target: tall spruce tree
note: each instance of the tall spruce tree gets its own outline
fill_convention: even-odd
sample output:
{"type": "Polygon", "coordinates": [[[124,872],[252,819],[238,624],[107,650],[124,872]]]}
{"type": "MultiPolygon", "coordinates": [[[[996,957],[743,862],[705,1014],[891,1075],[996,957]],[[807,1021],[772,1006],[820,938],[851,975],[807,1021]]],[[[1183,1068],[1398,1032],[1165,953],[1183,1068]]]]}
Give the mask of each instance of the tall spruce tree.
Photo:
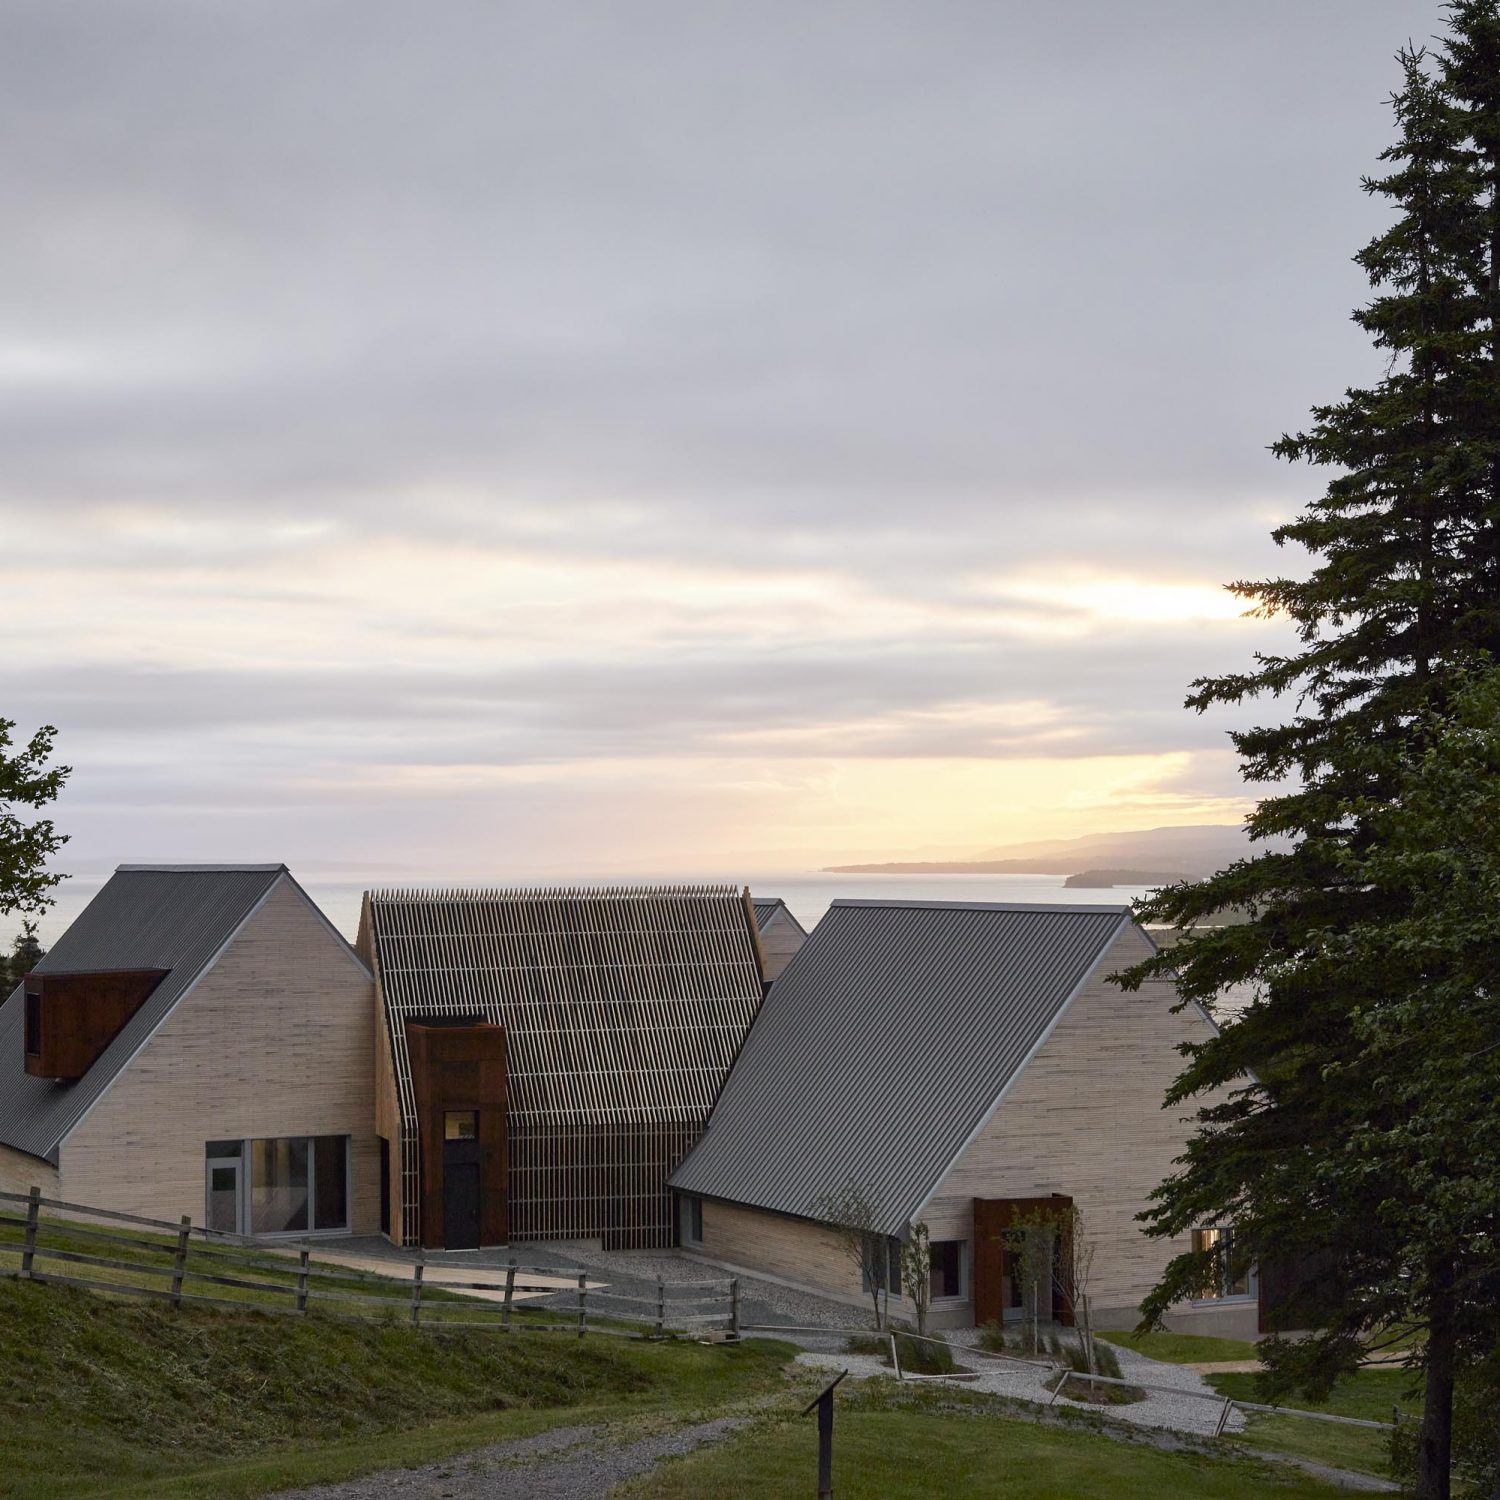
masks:
{"type": "MultiPolygon", "coordinates": [[[[1314,412],[1311,427],[1276,444],[1278,455],[1335,470],[1323,494],[1273,537],[1303,547],[1317,561],[1309,576],[1232,584],[1260,613],[1286,615],[1298,630],[1299,648],[1284,656],[1258,656],[1252,672],[1197,681],[1187,703],[1198,711],[1263,695],[1291,700],[1288,718],[1232,735],[1247,780],[1280,785],[1247,820],[1252,841],[1289,834],[1290,850],[1255,854],[1206,881],[1169,888],[1141,905],[1142,918],[1186,929],[1177,947],[1122,976],[1127,984],[1172,971],[1186,1000],[1213,1005],[1230,985],[1250,985],[1256,998],[1211,1040],[1192,1049],[1168,1103],[1206,1095],[1189,1149],[1145,1216],[1149,1233],[1175,1235],[1198,1223],[1234,1222],[1239,1251],[1280,1270],[1282,1327],[1317,1327],[1314,1339],[1266,1346],[1276,1384],[1323,1390],[1393,1323],[1423,1327],[1427,1395],[1417,1492],[1430,1500],[1448,1495],[1448,1411],[1466,1286],[1463,1250],[1436,1223],[1414,1240],[1408,1216],[1388,1212],[1413,1196],[1399,1154],[1347,1150],[1399,1125],[1400,1104],[1381,1088],[1390,1079],[1370,1057],[1369,1018],[1394,1003],[1407,976],[1339,958],[1341,938],[1393,926],[1411,917],[1414,892],[1371,864],[1385,831],[1371,811],[1401,796],[1408,758],[1419,755],[1476,662],[1500,656],[1500,0],[1466,0],[1449,8],[1450,34],[1436,54],[1401,53],[1402,87],[1393,100],[1399,139],[1381,156],[1389,170],[1365,186],[1397,207],[1396,221],[1357,256],[1376,294],[1354,317],[1388,358],[1384,379],[1314,412]],[[1245,925],[1207,927],[1202,920],[1232,905],[1249,912],[1245,925]]],[[[1173,1260],[1146,1307],[1153,1317],[1200,1285],[1207,1268],[1189,1254],[1173,1260]]]]}

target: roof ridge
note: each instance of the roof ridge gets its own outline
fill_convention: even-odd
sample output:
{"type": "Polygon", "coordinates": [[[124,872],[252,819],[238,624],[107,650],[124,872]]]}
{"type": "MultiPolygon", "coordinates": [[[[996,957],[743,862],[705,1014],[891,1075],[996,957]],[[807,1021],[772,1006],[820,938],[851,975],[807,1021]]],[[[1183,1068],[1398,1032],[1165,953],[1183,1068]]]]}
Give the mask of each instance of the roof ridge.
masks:
{"type": "Polygon", "coordinates": [[[288,871],[286,863],[244,863],[240,864],[208,863],[199,864],[177,863],[149,864],[143,863],[131,863],[115,866],[115,873],[265,873],[288,871]]]}
{"type": "Polygon", "coordinates": [[[679,899],[701,897],[741,897],[741,888],[733,883],[723,883],[599,886],[582,885],[405,887],[372,888],[365,893],[372,902],[476,902],[581,899],[612,901],[635,899],[679,899]]]}
{"type": "Polygon", "coordinates": [[[1090,903],[990,902],[955,900],[933,900],[910,898],[834,898],[829,907],[896,909],[973,910],[1019,913],[1110,915],[1128,914],[1132,910],[1130,902],[1108,903],[1090,903]]]}

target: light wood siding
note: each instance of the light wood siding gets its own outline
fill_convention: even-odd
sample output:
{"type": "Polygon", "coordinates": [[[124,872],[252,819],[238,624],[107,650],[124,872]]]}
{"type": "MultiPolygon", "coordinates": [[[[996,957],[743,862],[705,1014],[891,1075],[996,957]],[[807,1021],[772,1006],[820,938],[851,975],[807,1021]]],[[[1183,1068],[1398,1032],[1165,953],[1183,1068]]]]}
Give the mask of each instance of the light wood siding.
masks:
{"type": "Polygon", "coordinates": [[[845,1255],[835,1234],[815,1224],[726,1203],[703,1200],[703,1244],[691,1248],[707,1258],[761,1272],[843,1297],[863,1297],[859,1271],[845,1255]]]}
{"type": "Polygon", "coordinates": [[[62,1145],[60,1167],[65,1196],[76,1201],[170,1220],[187,1213],[198,1224],[204,1217],[204,1147],[207,1140],[344,1134],[351,1138],[351,1225],[356,1234],[376,1231],[379,1211],[378,1153],[374,1127],[374,1001],[371,982],[295,885],[283,877],[211,968],[181,1000],[141,1051],[62,1145]]]}
{"type": "MultiPolygon", "coordinates": [[[[377,992],[372,987],[373,1028],[375,1043],[375,1132],[388,1142],[388,1180],[391,1238],[396,1245],[402,1242],[401,1227],[403,1223],[403,1126],[392,1057],[390,1038],[382,1003],[377,992]]],[[[376,1212],[378,1229],[379,1205],[377,1196],[376,1212]]],[[[363,952],[366,962],[370,962],[369,953],[363,952]]]]}
{"type": "Polygon", "coordinates": [[[1027,1198],[1059,1193],[1071,1196],[1084,1217],[1086,1237],[1098,1244],[1089,1292],[1098,1312],[1135,1310],[1171,1257],[1190,1247],[1186,1240],[1149,1240],[1134,1219],[1184,1148],[1189,1135],[1188,1106],[1164,1111],[1161,1100],[1184,1062],[1175,1049],[1182,1041],[1206,1039],[1211,1028],[1193,1008],[1174,1015],[1175,990],[1162,981],[1127,994],[1105,977],[1147,955],[1149,944],[1137,928],[1121,933],[975,1139],[948,1172],[922,1214],[933,1240],[972,1238],[973,1198],[1027,1198]]]}
{"type": "Polygon", "coordinates": [[[773,981],[779,976],[794,955],[807,940],[807,935],[785,914],[779,916],[771,923],[769,930],[759,933],[766,981],[773,981]]]}
{"type": "MultiPolygon", "coordinates": [[[[41,1187],[43,1196],[59,1197],[59,1182],[57,1169],[41,1159],[0,1145],[0,1192],[27,1194],[33,1185],[41,1187]]],[[[3,1212],[12,1213],[17,1212],[17,1205],[4,1205],[3,1212]]]]}

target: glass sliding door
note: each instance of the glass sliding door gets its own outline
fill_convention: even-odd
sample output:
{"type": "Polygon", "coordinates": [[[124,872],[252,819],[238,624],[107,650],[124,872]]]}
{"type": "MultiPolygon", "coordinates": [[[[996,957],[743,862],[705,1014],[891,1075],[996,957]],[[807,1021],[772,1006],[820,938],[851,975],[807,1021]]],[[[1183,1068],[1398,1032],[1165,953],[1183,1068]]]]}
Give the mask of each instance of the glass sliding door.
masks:
{"type": "Polygon", "coordinates": [[[348,1138],[343,1136],[324,1136],[313,1139],[314,1193],[314,1229],[318,1231],[346,1230],[349,1226],[348,1211],[348,1138]]]}
{"type": "Polygon", "coordinates": [[[206,1143],[205,1154],[206,1193],[205,1224],[209,1230],[230,1234],[244,1234],[243,1143],[239,1141],[214,1141],[206,1143]]]}
{"type": "Polygon", "coordinates": [[[250,1232],[257,1235],[275,1235],[342,1232],[349,1230],[349,1136],[322,1136],[312,1137],[261,1138],[248,1142],[250,1232]]]}
{"type": "Polygon", "coordinates": [[[255,1139],[251,1144],[251,1232],[255,1234],[306,1233],[310,1228],[310,1155],[308,1138],[255,1139]]]}

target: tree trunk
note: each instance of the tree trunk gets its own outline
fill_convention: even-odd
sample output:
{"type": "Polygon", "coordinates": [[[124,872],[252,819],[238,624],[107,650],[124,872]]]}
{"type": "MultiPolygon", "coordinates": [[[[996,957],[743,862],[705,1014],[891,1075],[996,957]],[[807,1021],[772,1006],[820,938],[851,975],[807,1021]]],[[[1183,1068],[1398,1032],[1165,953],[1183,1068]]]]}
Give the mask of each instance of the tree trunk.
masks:
{"type": "Polygon", "coordinates": [[[1424,1404],[1418,1444],[1416,1494],[1417,1500],[1450,1500],[1450,1471],[1455,1354],[1455,1333],[1451,1267],[1445,1267],[1437,1274],[1429,1329],[1424,1404]]]}

